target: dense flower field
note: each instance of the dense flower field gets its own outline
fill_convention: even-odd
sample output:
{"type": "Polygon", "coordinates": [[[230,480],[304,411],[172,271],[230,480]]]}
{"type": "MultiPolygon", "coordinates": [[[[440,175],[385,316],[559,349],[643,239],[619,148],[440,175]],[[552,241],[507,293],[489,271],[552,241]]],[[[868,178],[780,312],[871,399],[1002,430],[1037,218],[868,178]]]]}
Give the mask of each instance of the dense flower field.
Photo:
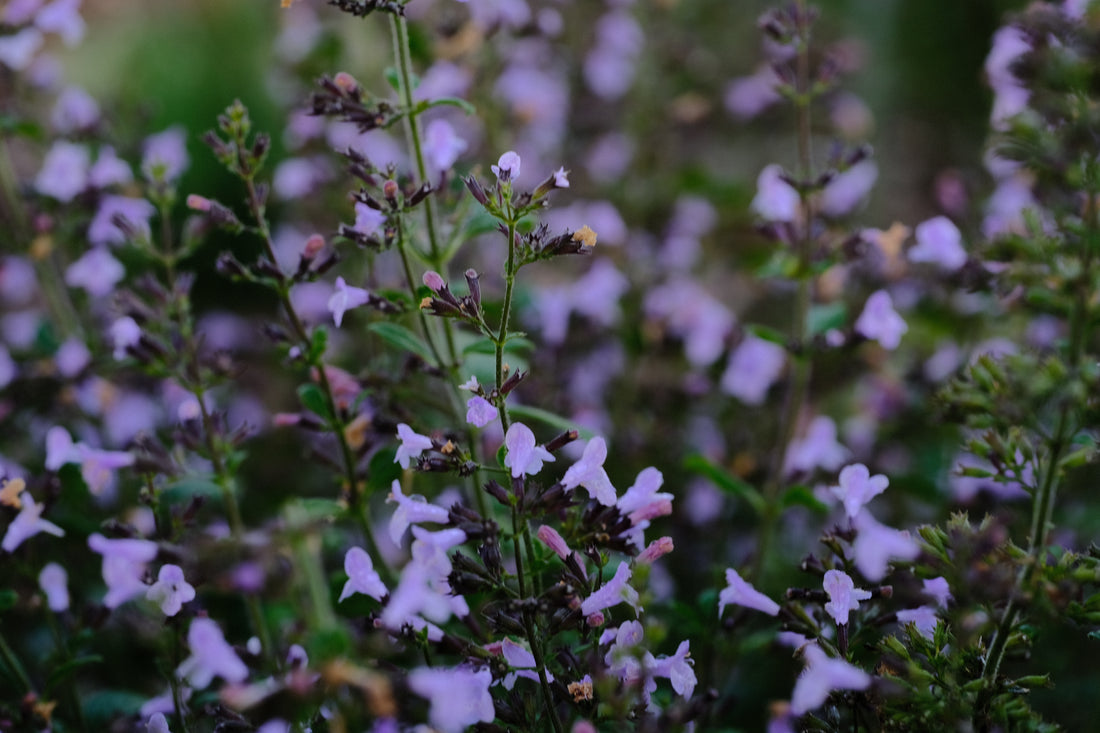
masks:
{"type": "Polygon", "coordinates": [[[129,7],[78,0],[7,0],[0,24],[0,731],[572,731],[1087,730],[1095,721],[1093,648],[1100,636],[1100,507],[1093,499],[1098,422],[1100,283],[1100,5],[1084,0],[1014,4],[786,2],[770,7],[705,0],[287,0],[253,5],[206,1],[129,7]],[[940,39],[945,60],[920,53],[926,32],[940,39]],[[893,58],[886,27],[902,29],[893,58]]]}

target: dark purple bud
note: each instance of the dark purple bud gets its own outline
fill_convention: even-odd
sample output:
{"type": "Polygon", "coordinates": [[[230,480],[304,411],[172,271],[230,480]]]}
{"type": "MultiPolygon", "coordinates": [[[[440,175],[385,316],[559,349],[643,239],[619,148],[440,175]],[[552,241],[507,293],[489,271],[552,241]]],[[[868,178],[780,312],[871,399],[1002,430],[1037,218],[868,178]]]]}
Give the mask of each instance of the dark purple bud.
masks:
{"type": "Polygon", "coordinates": [[[481,185],[475,177],[471,175],[464,179],[464,181],[468,189],[477,201],[483,206],[489,206],[489,200],[481,185]]]}

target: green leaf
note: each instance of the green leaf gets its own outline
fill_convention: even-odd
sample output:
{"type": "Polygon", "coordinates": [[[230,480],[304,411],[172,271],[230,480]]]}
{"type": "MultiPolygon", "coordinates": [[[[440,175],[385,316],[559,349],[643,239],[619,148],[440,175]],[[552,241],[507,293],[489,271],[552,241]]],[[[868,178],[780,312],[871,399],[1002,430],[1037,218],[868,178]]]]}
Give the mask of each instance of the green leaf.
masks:
{"type": "Polygon", "coordinates": [[[330,420],[332,416],[329,410],[324,394],[318,385],[311,383],[306,383],[298,387],[297,392],[302,405],[326,421],[330,420]]]}
{"type": "Polygon", "coordinates": [[[319,326],[315,328],[312,335],[308,357],[309,364],[318,364],[326,351],[328,340],[328,332],[325,327],[319,326]]]}
{"type": "Polygon", "coordinates": [[[828,513],[828,506],[816,498],[810,489],[804,485],[796,485],[789,488],[783,495],[781,501],[781,506],[785,508],[796,505],[808,508],[815,513],[822,516],[828,513]]]}
{"type": "Polygon", "coordinates": [[[418,109],[418,113],[426,109],[439,106],[452,106],[460,108],[467,116],[472,116],[476,114],[476,108],[471,104],[463,99],[455,97],[441,97],[429,101],[421,105],[422,109],[418,109]]]}
{"type": "Polygon", "coordinates": [[[385,68],[383,72],[384,77],[391,88],[396,92],[400,94],[401,88],[400,74],[397,68],[391,66],[385,68]]]}
{"type": "Polygon", "coordinates": [[[743,499],[751,506],[756,513],[762,516],[766,511],[767,504],[764,498],[755,487],[698,454],[693,454],[686,457],[684,461],[684,466],[687,470],[709,479],[724,491],[743,499]]]}
{"type": "Polygon", "coordinates": [[[182,479],[167,486],[157,495],[161,502],[185,502],[198,495],[204,496],[208,499],[220,500],[222,496],[221,487],[209,479],[191,477],[182,479]]]}
{"type": "Polygon", "coordinates": [[[811,335],[817,335],[833,329],[839,329],[845,326],[847,322],[848,314],[846,305],[840,301],[828,304],[816,305],[810,308],[808,315],[808,328],[811,335]]]}
{"type": "Polygon", "coordinates": [[[415,353],[430,364],[434,364],[435,360],[427,344],[418,336],[407,328],[399,324],[387,321],[377,321],[368,325],[368,330],[376,334],[385,341],[403,350],[415,353]]]}
{"type": "Polygon", "coordinates": [[[83,711],[89,728],[93,730],[109,730],[112,722],[124,717],[128,717],[137,714],[141,707],[148,699],[146,695],[120,690],[103,690],[86,695],[82,702],[83,711]]]}
{"type": "Polygon", "coordinates": [[[11,589],[0,590],[0,612],[6,611],[14,607],[18,600],[18,595],[16,591],[11,589]]]}
{"type": "Polygon", "coordinates": [[[91,654],[72,659],[54,668],[50,673],[47,679],[45,690],[48,693],[60,683],[66,680],[81,667],[102,662],[103,658],[97,654],[91,654]]]}
{"type": "Polygon", "coordinates": [[[591,431],[577,426],[570,420],[540,408],[521,405],[508,406],[509,415],[513,418],[518,418],[524,421],[536,421],[563,431],[577,430],[580,436],[587,440],[592,438],[595,434],[591,431]]]}
{"type": "MultiPolygon", "coordinates": [[[[495,355],[495,344],[490,338],[481,338],[467,345],[462,351],[463,355],[477,354],[488,355],[495,355]]],[[[527,338],[518,335],[513,337],[509,337],[506,342],[504,348],[504,353],[510,353],[529,352],[534,350],[535,344],[527,338]]]]}
{"type": "Polygon", "coordinates": [[[396,448],[391,447],[381,449],[374,454],[368,464],[367,481],[368,488],[373,492],[389,491],[392,481],[400,478],[402,471],[401,467],[395,460],[396,448]]]}
{"type": "Polygon", "coordinates": [[[770,327],[758,324],[750,324],[745,326],[746,330],[759,338],[776,344],[786,348],[788,341],[787,336],[780,331],[770,327]]]}
{"type": "Polygon", "coordinates": [[[9,115],[0,116],[0,131],[6,135],[18,136],[38,140],[43,137],[41,127],[33,121],[20,119],[17,117],[9,115]]]}

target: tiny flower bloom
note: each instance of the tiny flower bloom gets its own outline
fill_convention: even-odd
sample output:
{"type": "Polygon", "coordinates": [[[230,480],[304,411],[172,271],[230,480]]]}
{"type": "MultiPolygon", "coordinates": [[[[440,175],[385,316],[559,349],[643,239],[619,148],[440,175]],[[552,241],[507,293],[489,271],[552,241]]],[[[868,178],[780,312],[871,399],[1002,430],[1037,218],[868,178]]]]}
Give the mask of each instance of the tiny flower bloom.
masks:
{"type": "Polygon", "coordinates": [[[553,173],[554,183],[555,187],[560,188],[569,188],[568,173],[562,166],[553,173]]]}
{"type": "Polygon", "coordinates": [[[697,679],[692,667],[695,661],[690,658],[690,642],[686,640],[679,645],[675,656],[656,658],[650,667],[649,672],[654,677],[668,677],[676,693],[686,698],[690,697],[697,683],[697,679]]]}
{"type": "Polygon", "coordinates": [[[876,340],[886,349],[893,350],[899,345],[902,335],[908,331],[907,325],[900,315],[894,310],[890,295],[884,290],[879,290],[872,294],[868,299],[865,306],[854,327],[857,332],[869,339],[876,340]]]}
{"type": "Polygon", "coordinates": [[[45,506],[32,500],[23,500],[20,512],[8,527],[0,545],[4,551],[11,553],[23,542],[33,536],[43,532],[57,536],[64,536],[64,531],[53,523],[41,518],[45,506]]]}
{"type": "MultiPolygon", "coordinates": [[[[540,677],[533,671],[536,666],[534,655],[525,647],[505,637],[501,645],[501,652],[505,660],[515,671],[509,672],[504,679],[503,686],[508,690],[512,689],[518,677],[522,677],[538,682],[540,677]]],[[[550,671],[546,670],[548,682],[552,682],[554,678],[550,671]]]]}
{"type": "Polygon", "coordinates": [[[80,0],[55,0],[42,8],[35,17],[35,24],[41,32],[58,34],[67,46],[72,46],[76,44],[82,39],[85,29],[85,23],[79,11],[80,0]]]}
{"type": "Polygon", "coordinates": [[[379,575],[373,568],[372,560],[366,551],[358,547],[352,547],[345,553],[344,568],[348,579],[337,602],[341,602],[355,593],[361,593],[380,601],[387,594],[387,590],[381,580],[379,575]]]}
{"type": "Polygon", "coordinates": [[[0,63],[16,71],[24,70],[30,65],[35,55],[44,42],[41,32],[34,28],[26,28],[17,33],[0,37],[0,63]]]}
{"type": "Polygon", "coordinates": [[[804,654],[808,665],[796,682],[791,701],[791,713],[799,716],[811,711],[823,704],[833,690],[863,690],[870,686],[871,678],[867,673],[842,660],[830,658],[816,643],[805,647],[804,654]]]}
{"type": "Polygon", "coordinates": [[[521,160],[519,155],[513,151],[508,151],[500,156],[497,165],[491,166],[491,170],[502,183],[519,178],[521,167],[521,160]]]}
{"type": "Polygon", "coordinates": [[[147,599],[158,604],[166,616],[175,616],[181,609],[183,604],[195,599],[195,588],[185,580],[182,569],[178,565],[166,564],[160,568],[157,582],[150,586],[146,594],[147,599]]]}
{"type": "Polygon", "coordinates": [[[45,468],[50,471],[57,471],[62,466],[79,460],[72,438],[66,429],[60,426],[53,426],[46,432],[46,451],[45,468]]]}
{"type": "Polygon", "coordinates": [[[67,267],[65,274],[65,283],[72,287],[84,289],[90,297],[101,298],[110,294],[117,283],[122,280],[125,274],[125,267],[107,251],[105,247],[94,247],[67,267]]]}
{"type": "Polygon", "coordinates": [[[395,479],[391,486],[391,492],[386,502],[394,502],[399,505],[391,519],[389,529],[391,538],[395,544],[400,545],[403,535],[410,524],[418,524],[424,522],[444,524],[449,521],[449,512],[445,508],[430,504],[422,496],[416,495],[407,498],[401,491],[400,482],[395,479]]]}
{"type": "Polygon", "coordinates": [[[862,508],[874,497],[881,493],[888,487],[889,481],[884,475],[879,474],[871,476],[866,466],[862,464],[853,464],[842,469],[839,475],[839,486],[831,487],[830,492],[844,503],[846,515],[850,518],[855,518],[862,508]]]}
{"type": "Polygon", "coordinates": [[[763,403],[770,388],[781,375],[786,361],[786,350],[777,344],[749,334],[731,356],[726,370],[721,379],[721,387],[723,391],[736,397],[746,404],[755,406],[763,403]]]}
{"type": "Polygon", "coordinates": [[[586,445],[581,459],[568,469],[561,481],[563,487],[569,491],[581,485],[586,488],[591,496],[604,506],[613,506],[616,502],[616,491],[603,467],[607,454],[606,443],[602,437],[595,437],[586,445]]]}
{"type": "Polygon", "coordinates": [[[63,377],[72,378],[80,374],[91,361],[91,353],[83,341],[75,337],[68,339],[59,346],[54,358],[58,371],[63,377]]]}
{"type": "Polygon", "coordinates": [[[867,159],[860,162],[833,178],[822,191],[820,204],[822,213],[831,217],[839,217],[848,214],[868,196],[878,176],[878,169],[875,161],[867,159]]]}
{"type": "Polygon", "coordinates": [[[850,610],[858,610],[859,601],[869,599],[872,594],[868,591],[855,588],[853,580],[846,573],[836,570],[830,570],[825,573],[823,587],[831,600],[825,604],[825,609],[838,625],[848,624],[850,610]]]}
{"type": "Polygon", "coordinates": [[[434,271],[429,270],[425,272],[422,278],[424,285],[434,292],[438,292],[446,288],[446,284],[441,275],[434,271]]]}
{"type": "Polygon", "coordinates": [[[67,573],[61,565],[52,562],[43,567],[38,577],[39,586],[47,598],[47,604],[51,611],[60,613],[68,609],[70,604],[70,598],[67,586],[67,573]]]}
{"type": "Polygon", "coordinates": [[[809,472],[819,467],[829,471],[836,470],[849,456],[849,450],[837,440],[837,430],[835,422],[830,417],[819,415],[812,420],[802,438],[792,442],[785,460],[785,468],[788,473],[809,472]]]}
{"type": "Polygon", "coordinates": [[[35,189],[40,193],[63,202],[69,202],[86,188],[90,157],[89,151],[85,146],[63,141],[59,141],[54,143],[44,159],[42,167],[35,180],[35,189]]]}
{"type": "Polygon", "coordinates": [[[460,733],[478,722],[490,723],[495,719],[496,714],[489,688],[492,682],[492,672],[487,668],[476,670],[460,667],[455,669],[419,668],[412,671],[408,677],[409,686],[414,692],[430,701],[429,719],[433,727],[444,733],[460,733]]]}
{"type": "Polygon", "coordinates": [[[619,604],[624,601],[633,607],[636,613],[639,609],[638,604],[638,593],[629,583],[632,573],[629,564],[625,562],[621,562],[616,571],[615,575],[600,588],[583,601],[581,608],[582,615],[587,616],[619,604]]]}
{"type": "Polygon", "coordinates": [[[164,713],[157,712],[150,717],[146,724],[146,733],[171,733],[164,713]]]}
{"type": "Polygon", "coordinates": [[[911,538],[908,532],[900,531],[878,523],[867,511],[863,511],[855,519],[854,524],[858,532],[852,548],[856,566],[864,577],[873,582],[878,582],[886,575],[887,565],[891,559],[913,560],[920,554],[920,548],[916,541],[911,538]]]}
{"type": "Polygon", "coordinates": [[[140,327],[134,319],[128,316],[124,316],[114,321],[110,328],[110,333],[114,348],[114,358],[121,361],[127,357],[127,349],[138,344],[142,335],[140,327]]]}
{"type": "Polygon", "coordinates": [[[927,639],[932,639],[933,637],[938,620],[935,609],[928,606],[922,606],[915,609],[903,610],[897,612],[897,618],[899,623],[903,624],[914,623],[920,634],[927,639]]]}
{"type": "Polygon", "coordinates": [[[89,226],[87,233],[88,241],[94,245],[115,245],[124,244],[134,236],[147,239],[150,235],[149,220],[155,215],[156,209],[147,199],[113,195],[106,195],[101,201],[98,209],[89,226]],[[120,219],[126,223],[122,228],[115,222],[120,219]]]}
{"type": "Polygon", "coordinates": [[[758,177],[756,195],[751,203],[752,210],[764,220],[774,222],[793,222],[798,218],[801,201],[798,191],[781,178],[783,170],[779,165],[773,164],[764,168],[758,177]]]}
{"type": "Polygon", "coordinates": [[[584,225],[574,233],[571,239],[580,243],[584,247],[593,247],[596,245],[598,236],[596,232],[587,225],[584,225]]]}
{"type": "Polygon", "coordinates": [[[512,477],[517,478],[525,474],[537,474],[542,468],[543,462],[555,462],[555,457],[541,445],[536,445],[533,432],[526,426],[517,422],[510,426],[505,436],[505,444],[507,451],[504,461],[506,467],[510,468],[512,477]]]}
{"type": "Polygon", "coordinates": [[[934,263],[946,270],[957,270],[967,262],[967,254],[962,245],[962,236],[955,224],[949,219],[943,216],[938,216],[918,224],[915,230],[917,245],[908,250],[907,254],[909,261],[934,263]]]}
{"type": "Polygon", "coordinates": [[[452,614],[452,601],[455,597],[446,595],[433,585],[427,570],[419,562],[411,562],[403,570],[397,587],[390,595],[389,600],[381,614],[381,624],[388,629],[397,631],[407,624],[415,626],[423,626],[423,617],[439,623],[447,620],[452,614]]]}
{"type": "Polygon", "coordinates": [[[328,301],[327,308],[333,315],[335,325],[340,328],[345,311],[361,306],[369,302],[370,293],[365,289],[347,285],[343,277],[338,277],[335,284],[335,290],[328,301]]]}
{"type": "Polygon", "coordinates": [[[171,182],[177,179],[188,166],[189,158],[186,147],[186,131],[180,127],[172,127],[162,132],[148,137],[143,144],[142,172],[149,181],[159,180],[171,182]]]}
{"type": "Polygon", "coordinates": [[[719,599],[719,617],[727,604],[738,605],[757,610],[775,617],[779,613],[780,607],[776,602],[757,590],[740,576],[733,568],[726,570],[727,587],[720,592],[719,599]]]}
{"type": "Polygon", "coordinates": [[[58,97],[51,113],[51,124],[57,132],[66,134],[90,128],[98,122],[100,114],[99,106],[95,99],[80,87],[71,86],[64,89],[58,97]]]}
{"type": "Polygon", "coordinates": [[[435,171],[443,171],[448,170],[468,147],[467,142],[456,134],[453,127],[446,120],[436,119],[428,123],[424,131],[424,154],[435,171]]]}
{"type": "Polygon", "coordinates": [[[471,376],[466,382],[460,385],[460,388],[473,392],[477,392],[480,390],[480,386],[476,376],[471,376]]]}
{"type": "Polygon", "coordinates": [[[356,219],[353,230],[361,234],[368,236],[372,235],[378,231],[386,221],[386,217],[384,213],[361,202],[355,204],[356,219]]]}
{"type": "Polygon", "coordinates": [[[934,599],[938,608],[946,608],[949,600],[953,599],[952,598],[947,579],[941,577],[930,579],[923,580],[923,592],[934,599]]]}
{"type": "Polygon", "coordinates": [[[399,423],[397,430],[400,443],[393,462],[399,463],[403,469],[408,469],[411,460],[420,456],[423,451],[431,449],[433,445],[431,438],[414,432],[406,423],[399,423]]]}
{"type": "Polygon", "coordinates": [[[177,672],[193,688],[202,689],[208,686],[218,675],[230,683],[242,683],[248,676],[248,669],[225,639],[223,633],[213,619],[199,617],[192,620],[188,635],[188,645],[193,654],[178,667],[177,672]]]}
{"type": "Polygon", "coordinates": [[[96,161],[89,170],[88,181],[90,185],[96,188],[105,188],[112,185],[124,185],[132,181],[132,173],[129,165],[118,157],[113,147],[109,146],[101,146],[96,161]]]}
{"type": "Polygon", "coordinates": [[[477,427],[483,427],[497,419],[499,412],[493,405],[481,396],[474,396],[467,401],[468,410],[466,417],[467,422],[477,427]]]}

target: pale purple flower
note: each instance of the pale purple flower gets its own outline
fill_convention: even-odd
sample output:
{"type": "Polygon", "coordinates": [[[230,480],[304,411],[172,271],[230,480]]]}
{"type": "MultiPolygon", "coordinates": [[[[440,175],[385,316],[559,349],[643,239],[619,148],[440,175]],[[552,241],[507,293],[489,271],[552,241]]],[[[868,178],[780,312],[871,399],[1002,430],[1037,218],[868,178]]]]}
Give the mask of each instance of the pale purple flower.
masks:
{"type": "Polygon", "coordinates": [[[823,587],[830,600],[825,604],[824,609],[833,619],[836,624],[843,625],[848,623],[850,611],[858,610],[859,601],[868,599],[872,596],[869,591],[855,588],[853,579],[844,572],[833,569],[826,571],[823,581],[823,587]]]}
{"type": "Polygon", "coordinates": [[[440,587],[447,585],[452,566],[448,551],[465,542],[467,538],[465,531],[459,528],[447,528],[433,532],[418,526],[412,526],[414,538],[411,548],[412,560],[427,571],[430,580],[435,586],[440,587]]]}
{"type": "Polygon", "coordinates": [[[527,426],[517,422],[510,426],[505,436],[505,444],[507,451],[504,461],[506,467],[510,468],[512,477],[517,478],[525,474],[537,474],[542,468],[543,462],[555,462],[555,458],[544,446],[536,444],[533,432],[527,426]]]}
{"type": "Polygon", "coordinates": [[[927,639],[932,640],[938,620],[935,609],[928,606],[922,606],[918,608],[898,611],[896,615],[899,623],[903,624],[914,623],[920,634],[927,639]]]}
{"type": "Polygon", "coordinates": [[[894,310],[891,298],[888,292],[884,290],[878,290],[869,297],[861,314],[854,325],[856,332],[871,340],[877,340],[883,348],[890,350],[897,348],[903,334],[907,332],[908,326],[902,317],[894,310]]]}
{"type": "Polygon", "coordinates": [[[946,270],[955,270],[963,266],[967,260],[966,252],[962,245],[962,236],[955,224],[948,217],[938,216],[918,224],[915,230],[917,245],[908,250],[907,257],[911,262],[927,262],[936,264],[946,270]]]}
{"type": "Polygon", "coordinates": [[[554,187],[564,189],[569,188],[568,173],[562,166],[553,173],[554,187]]]}
{"type": "Polygon", "coordinates": [[[124,244],[132,235],[140,239],[147,239],[150,235],[149,221],[157,211],[147,199],[112,195],[106,195],[101,201],[98,209],[89,226],[87,234],[89,242],[96,245],[109,244],[124,244]],[[116,216],[126,221],[126,231],[120,228],[115,222],[116,216]]]}
{"type": "Polygon", "coordinates": [[[80,0],[54,0],[39,11],[35,18],[35,24],[43,33],[57,33],[68,47],[78,43],[83,37],[85,29],[85,23],[79,12],[80,0]]]}
{"type": "Polygon", "coordinates": [[[468,145],[466,141],[458,136],[450,123],[442,119],[434,119],[426,125],[424,132],[424,154],[433,170],[438,172],[450,169],[462,153],[467,149],[468,145]]]}
{"type": "Polygon", "coordinates": [[[863,511],[855,518],[854,525],[858,532],[852,547],[855,565],[865,578],[873,582],[878,582],[886,575],[887,567],[891,559],[913,560],[920,554],[920,547],[908,532],[900,531],[878,523],[867,511],[863,511]]]}
{"type": "Polygon", "coordinates": [[[103,247],[94,247],[67,267],[65,274],[65,281],[70,287],[83,288],[91,298],[101,298],[110,294],[117,283],[125,277],[125,267],[103,247]]]}
{"type": "Polygon", "coordinates": [[[6,346],[0,344],[0,388],[5,387],[13,381],[18,371],[17,366],[9,351],[6,346]]]}
{"type": "Polygon", "coordinates": [[[991,50],[985,61],[986,76],[995,95],[990,124],[997,130],[1005,130],[1009,119],[1025,109],[1030,95],[1029,90],[1023,86],[1012,70],[1012,66],[1021,58],[1032,50],[1031,42],[1021,29],[1011,26],[999,28],[994,34],[991,50]]]}
{"type": "Polygon", "coordinates": [[[490,167],[492,171],[502,183],[514,180],[519,177],[521,168],[521,157],[514,151],[508,151],[500,156],[497,164],[490,167]]]}
{"type": "Polygon", "coordinates": [[[378,574],[374,569],[372,559],[366,551],[359,547],[352,547],[347,551],[344,561],[344,568],[348,578],[339,597],[338,602],[342,601],[354,594],[359,593],[369,596],[379,601],[388,593],[378,574]]]}
{"type": "Polygon", "coordinates": [[[602,437],[595,437],[586,444],[582,458],[567,470],[561,481],[563,487],[568,491],[583,485],[591,496],[604,506],[613,506],[616,502],[616,491],[603,467],[607,454],[606,443],[602,437]]]}
{"type": "Polygon", "coordinates": [[[565,562],[573,552],[568,546],[566,542],[555,529],[547,525],[541,525],[536,532],[536,537],[554,552],[565,562]]]}
{"type": "Polygon", "coordinates": [[[332,313],[336,327],[341,327],[343,317],[346,311],[363,305],[369,302],[370,294],[366,289],[348,285],[343,277],[338,277],[335,284],[335,290],[328,300],[327,308],[332,313]]]}
{"type": "Polygon", "coordinates": [[[890,485],[887,477],[881,474],[871,476],[866,466],[862,464],[852,464],[841,470],[838,480],[839,486],[829,488],[831,493],[837,498],[843,502],[846,514],[849,518],[855,518],[860,511],[871,499],[884,491],[890,485]]]}
{"type": "Polygon", "coordinates": [[[690,659],[690,642],[686,640],[681,642],[675,654],[670,657],[663,656],[650,661],[648,670],[649,674],[655,677],[667,677],[670,681],[675,692],[685,698],[690,698],[697,684],[697,679],[693,669],[694,660],[690,659]]]}
{"type": "Polygon", "coordinates": [[[422,282],[431,290],[437,293],[447,288],[446,283],[441,275],[433,270],[427,270],[422,277],[422,282]]]}
{"type": "MultiPolygon", "coordinates": [[[[502,684],[506,690],[512,690],[518,677],[522,677],[537,682],[541,681],[538,675],[534,670],[536,663],[533,653],[523,646],[505,637],[501,644],[501,652],[508,665],[514,669],[505,676],[502,684]]],[[[552,682],[554,678],[550,671],[546,670],[548,682],[552,682]]]]}
{"type": "Polygon", "coordinates": [[[177,674],[196,690],[208,687],[215,677],[221,677],[228,682],[241,684],[248,676],[248,669],[225,639],[223,634],[217,623],[212,619],[200,617],[192,620],[188,634],[188,645],[192,653],[177,669],[177,674]]]}
{"type": "Polygon", "coordinates": [[[86,188],[88,183],[88,172],[90,165],[90,153],[85,146],[65,141],[57,141],[51,147],[44,158],[42,167],[35,178],[34,187],[40,193],[63,202],[69,202],[86,188]]]}
{"type": "Polygon", "coordinates": [[[746,581],[733,569],[729,568],[725,573],[727,587],[720,592],[718,609],[720,618],[726,605],[733,604],[760,611],[775,617],[779,612],[781,606],[764,594],[756,590],[751,584],[746,581]]]}
{"type": "Polygon", "coordinates": [[[820,205],[821,212],[826,216],[837,217],[847,215],[868,196],[878,176],[877,164],[872,160],[867,159],[859,162],[834,178],[827,184],[821,194],[820,205]]]}
{"type": "Polygon", "coordinates": [[[397,427],[397,435],[400,442],[393,461],[399,463],[403,469],[408,469],[411,460],[419,457],[423,451],[433,448],[433,442],[430,437],[416,433],[411,427],[404,423],[399,423],[397,427]]]}
{"type": "Polygon", "coordinates": [[[871,677],[865,672],[843,660],[830,658],[817,644],[806,645],[804,650],[807,666],[796,682],[791,698],[791,711],[795,716],[800,716],[817,708],[825,701],[833,690],[863,690],[871,685],[871,677]]]}
{"type": "Polygon", "coordinates": [[[1006,234],[1023,234],[1027,231],[1024,216],[1025,210],[1037,208],[1038,204],[1034,196],[1030,180],[1026,174],[1017,174],[998,180],[997,187],[986,201],[982,229],[983,236],[991,239],[1006,234]]]}
{"type": "Polygon", "coordinates": [[[472,375],[467,381],[459,386],[460,389],[464,389],[475,393],[480,390],[480,385],[476,376],[472,375]]]}
{"type": "Polygon", "coordinates": [[[492,682],[492,674],[487,667],[476,670],[460,667],[452,669],[430,668],[419,668],[410,672],[408,679],[409,686],[414,692],[430,701],[429,719],[432,726],[442,733],[460,733],[478,722],[491,723],[497,716],[489,689],[492,682]]]}
{"type": "Polygon", "coordinates": [[[640,472],[631,487],[627,489],[617,503],[620,513],[630,518],[632,524],[637,525],[650,519],[671,513],[672,494],[658,491],[663,483],[663,474],[655,467],[647,467],[640,472]]]}
{"type": "Polygon", "coordinates": [[[781,81],[775,71],[772,64],[763,64],[752,75],[736,78],[727,86],[724,97],[724,103],[727,110],[738,120],[748,120],[755,117],[782,98],[777,89],[781,81]]]}
{"type": "Polygon", "coordinates": [[[0,17],[5,24],[12,26],[20,26],[32,20],[35,14],[39,9],[43,0],[10,0],[4,8],[0,17]]]}
{"type": "Polygon", "coordinates": [[[66,134],[91,128],[98,122],[100,115],[100,108],[95,99],[82,88],[74,86],[70,86],[63,90],[59,95],[51,112],[51,124],[56,131],[66,134]]]}
{"type": "Polygon", "coordinates": [[[40,572],[38,578],[39,587],[47,597],[47,604],[51,611],[59,613],[67,610],[70,605],[70,598],[67,586],[68,577],[65,568],[57,563],[51,562],[44,566],[40,572]]]}
{"type": "Polygon", "coordinates": [[[74,446],[81,465],[81,473],[90,493],[96,496],[102,495],[114,484],[115,470],[133,465],[135,459],[133,455],[124,451],[110,451],[92,448],[82,443],[74,446]]]}
{"type": "Polygon", "coordinates": [[[42,34],[36,28],[25,28],[17,33],[0,37],[0,63],[15,71],[25,70],[31,63],[44,41],[42,34]]]}
{"type": "Polygon", "coordinates": [[[96,532],[88,538],[88,547],[103,556],[102,576],[107,586],[107,593],[103,600],[105,606],[113,609],[130,599],[145,593],[147,589],[143,579],[147,563],[154,559],[158,550],[156,543],[147,540],[135,539],[108,539],[96,532]]]}
{"type": "Polygon", "coordinates": [[[934,599],[938,608],[946,608],[948,603],[952,598],[948,582],[943,576],[931,579],[925,579],[923,582],[923,590],[924,594],[934,599]]]}
{"type": "Polygon", "coordinates": [[[496,420],[499,414],[498,409],[483,397],[474,395],[467,402],[467,408],[466,421],[475,426],[481,428],[496,420]]]}
{"type": "Polygon", "coordinates": [[[356,202],[354,207],[356,215],[355,223],[352,228],[355,231],[366,236],[370,236],[377,232],[383,225],[386,220],[386,215],[381,211],[361,202],[356,202]]]}
{"type": "Polygon", "coordinates": [[[731,356],[727,368],[722,376],[720,385],[723,391],[736,397],[747,405],[759,405],[763,403],[771,386],[779,379],[785,365],[787,353],[784,348],[770,341],[748,334],[731,356]]]}
{"type": "Polygon", "coordinates": [[[783,171],[782,167],[776,164],[770,164],[763,169],[757,178],[757,192],[751,203],[751,209],[764,220],[772,222],[792,222],[799,218],[801,201],[798,191],[792,186],[781,178],[783,171]]]}
{"type": "Polygon", "coordinates": [[[129,165],[118,157],[113,147],[104,145],[100,148],[96,161],[90,168],[88,176],[88,183],[94,188],[105,188],[112,185],[124,185],[130,183],[132,179],[132,173],[129,165]]]}
{"type": "Polygon", "coordinates": [[[640,564],[650,564],[674,550],[674,544],[671,537],[665,536],[653,541],[636,557],[636,562],[640,564]]]}
{"type": "Polygon", "coordinates": [[[400,482],[395,479],[391,486],[391,492],[386,501],[399,504],[389,524],[390,536],[395,545],[399,545],[406,530],[410,524],[418,524],[424,522],[446,524],[449,519],[448,509],[428,503],[424,497],[417,495],[406,497],[401,490],[400,482]]]}
{"type": "Polygon", "coordinates": [[[837,441],[837,428],[835,423],[830,417],[819,415],[811,421],[803,437],[792,442],[785,459],[785,469],[786,473],[810,472],[819,467],[827,471],[836,470],[849,456],[849,450],[837,441]]]}
{"type": "Polygon", "coordinates": [[[41,517],[45,506],[29,499],[23,499],[20,512],[11,522],[6,531],[0,546],[6,552],[11,553],[26,540],[42,532],[57,536],[64,536],[64,531],[55,524],[41,517]]]}
{"type": "Polygon", "coordinates": [[[123,316],[113,322],[109,329],[114,350],[113,354],[116,360],[122,360],[126,358],[128,348],[139,344],[142,333],[141,328],[137,322],[130,316],[123,316]]]}
{"type": "Polygon", "coordinates": [[[318,185],[323,183],[331,177],[331,172],[326,160],[320,157],[297,157],[284,160],[276,168],[272,183],[272,189],[275,195],[279,200],[288,201],[293,200],[306,196],[314,191],[318,185]]]}
{"type": "Polygon", "coordinates": [[[632,573],[628,562],[621,562],[612,578],[582,602],[581,609],[582,615],[587,617],[592,614],[617,605],[622,602],[626,602],[637,612],[639,611],[638,600],[638,592],[629,583],[632,573]]]}
{"type": "Polygon", "coordinates": [[[46,449],[45,468],[50,471],[56,471],[67,463],[79,462],[79,456],[75,449],[74,443],[71,436],[65,428],[60,426],[52,426],[45,435],[46,449]]]}
{"type": "Polygon", "coordinates": [[[452,598],[433,586],[428,570],[415,561],[407,565],[402,572],[397,588],[391,593],[388,601],[381,615],[381,624],[388,629],[397,631],[407,624],[415,626],[424,624],[420,616],[439,623],[447,620],[452,614],[452,598]]]}
{"type": "Polygon", "coordinates": [[[159,572],[157,581],[149,587],[146,593],[146,599],[158,604],[165,616],[173,616],[179,613],[183,604],[189,602],[195,598],[196,594],[194,587],[185,580],[183,572],[179,566],[172,564],[167,564],[162,566],[159,572]]]}
{"type": "Polygon", "coordinates": [[[164,713],[160,712],[155,712],[149,719],[146,724],[146,733],[171,733],[164,713]]]}
{"type": "Polygon", "coordinates": [[[143,142],[143,157],[141,169],[148,181],[174,182],[190,164],[186,143],[187,133],[182,127],[175,126],[148,137],[143,142]]]}

